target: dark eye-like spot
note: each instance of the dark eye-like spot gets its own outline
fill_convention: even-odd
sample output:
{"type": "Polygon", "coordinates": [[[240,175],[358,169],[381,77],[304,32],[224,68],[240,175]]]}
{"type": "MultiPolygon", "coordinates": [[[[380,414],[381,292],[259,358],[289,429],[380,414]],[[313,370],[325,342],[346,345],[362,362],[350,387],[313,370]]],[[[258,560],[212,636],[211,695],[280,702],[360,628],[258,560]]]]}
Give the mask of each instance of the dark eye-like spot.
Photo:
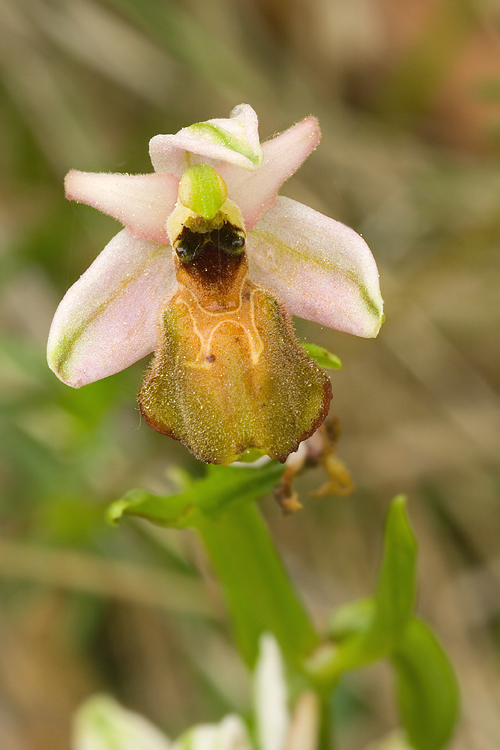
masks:
{"type": "Polygon", "coordinates": [[[189,263],[200,253],[204,246],[207,238],[202,234],[192,231],[185,226],[174,245],[176,251],[179,258],[183,264],[189,263]]]}
{"type": "Polygon", "coordinates": [[[220,229],[214,230],[211,234],[211,238],[215,245],[230,255],[238,255],[243,252],[245,245],[245,236],[244,232],[233,225],[226,222],[220,229]]]}

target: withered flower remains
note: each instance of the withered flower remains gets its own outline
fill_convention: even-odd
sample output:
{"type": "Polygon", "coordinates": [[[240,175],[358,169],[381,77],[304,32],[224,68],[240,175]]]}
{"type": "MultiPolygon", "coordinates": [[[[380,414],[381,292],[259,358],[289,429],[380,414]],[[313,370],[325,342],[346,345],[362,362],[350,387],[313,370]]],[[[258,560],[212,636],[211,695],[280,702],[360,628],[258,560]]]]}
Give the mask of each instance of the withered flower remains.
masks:
{"type": "Polygon", "coordinates": [[[67,197],[91,205],[120,219],[127,227],[112,240],[80,280],[67,292],[56,313],[49,336],[48,359],[52,370],[67,384],[78,387],[115,373],[154,350],[155,354],[139,394],[140,410],[153,428],[182,441],[203,461],[226,464],[236,460],[245,449],[253,447],[282,461],[321,424],[327,413],[331,397],[330,381],[296,341],[289,312],[360,336],[376,336],[381,323],[382,307],[376,265],[366,244],[353,230],[299,203],[276,195],[279,188],[319,143],[320,135],[316,120],[310,117],[260,146],[256,115],[249,105],[239,105],[228,118],[195,124],[174,135],[158,135],[150,141],[150,153],[156,172],[148,175],[69,173],[66,181],[67,197]]]}

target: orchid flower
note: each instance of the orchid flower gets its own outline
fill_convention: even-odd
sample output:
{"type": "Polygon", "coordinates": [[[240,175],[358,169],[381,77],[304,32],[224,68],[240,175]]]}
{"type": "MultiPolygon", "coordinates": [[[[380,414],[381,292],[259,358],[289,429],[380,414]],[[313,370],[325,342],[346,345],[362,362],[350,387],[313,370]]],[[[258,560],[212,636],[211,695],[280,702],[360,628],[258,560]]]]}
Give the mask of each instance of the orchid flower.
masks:
{"type": "Polygon", "coordinates": [[[303,693],[298,699],[292,717],[288,713],[286,689],[283,666],[279,647],[272,636],[265,634],[261,637],[259,657],[254,677],[255,719],[255,746],[242,718],[235,714],[226,715],[219,723],[197,725],[189,729],[173,742],[141,716],[120,706],[114,699],[104,695],[93,696],[82,705],[76,715],[74,725],[73,750],[314,750],[317,746],[319,706],[316,696],[310,692],[303,693]]]}
{"type": "Polygon", "coordinates": [[[156,351],[138,398],[141,411],[150,426],[185,443],[201,460],[225,464],[235,461],[245,449],[253,447],[282,462],[319,426],[327,414],[331,397],[331,382],[295,339],[290,314],[363,337],[376,337],[383,317],[376,264],[364,240],[348,227],[276,192],[320,142],[317,119],[309,117],[264,143],[259,142],[257,115],[249,105],[241,104],[225,119],[214,119],[184,128],[174,135],[157,135],[149,142],[154,173],[143,175],[71,172],[66,177],[67,198],[90,205],[118,219],[125,225],[64,297],[53,319],[48,342],[48,364],[62,381],[76,388],[113,374],[156,351]]]}

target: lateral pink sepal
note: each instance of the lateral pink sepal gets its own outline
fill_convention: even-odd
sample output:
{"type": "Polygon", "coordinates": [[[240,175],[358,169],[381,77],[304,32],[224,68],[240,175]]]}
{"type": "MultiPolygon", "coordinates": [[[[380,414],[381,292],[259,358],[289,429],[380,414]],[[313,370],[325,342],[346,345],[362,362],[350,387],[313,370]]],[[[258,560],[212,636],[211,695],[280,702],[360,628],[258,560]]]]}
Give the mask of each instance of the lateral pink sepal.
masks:
{"type": "Polygon", "coordinates": [[[383,305],[379,287],[379,275],[372,254],[364,240],[352,229],[298,202],[279,195],[275,204],[262,215],[258,227],[249,232],[247,239],[250,275],[253,281],[272,290],[281,299],[292,314],[343,331],[364,337],[375,337],[380,329],[383,305]]]}
{"type": "Polygon", "coordinates": [[[113,238],[89,268],[69,290],[58,307],[50,329],[47,352],[49,366],[62,381],[76,388],[116,373],[150,353],[156,346],[158,317],[163,304],[170,298],[177,287],[173,256],[171,247],[147,240],[132,238],[126,228],[113,238]]]}

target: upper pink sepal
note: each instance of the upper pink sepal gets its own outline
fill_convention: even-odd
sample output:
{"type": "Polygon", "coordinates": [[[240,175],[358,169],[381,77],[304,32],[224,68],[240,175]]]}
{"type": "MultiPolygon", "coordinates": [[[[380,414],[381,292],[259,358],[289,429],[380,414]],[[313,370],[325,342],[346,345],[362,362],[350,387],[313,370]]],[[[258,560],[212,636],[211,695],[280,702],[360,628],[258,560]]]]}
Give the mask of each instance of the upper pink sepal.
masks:
{"type": "Polygon", "coordinates": [[[380,329],[383,303],[380,293],[378,271],[370,250],[362,238],[352,229],[302,204],[279,195],[275,204],[261,216],[258,227],[249,232],[247,239],[250,274],[253,281],[272,290],[282,300],[293,315],[320,323],[326,326],[364,337],[375,337],[380,329]]]}
{"type": "Polygon", "coordinates": [[[212,165],[220,161],[227,162],[245,170],[256,170],[262,162],[262,151],[259,139],[257,114],[248,104],[241,104],[233,109],[229,118],[213,119],[184,128],[174,135],[157,135],[150,140],[150,156],[155,172],[170,172],[180,177],[192,163],[206,163],[212,165]],[[192,159],[190,153],[202,158],[192,159]]]}
{"type": "Polygon", "coordinates": [[[244,172],[231,164],[219,164],[216,168],[226,182],[230,198],[239,206],[244,218],[247,230],[255,227],[263,210],[274,204],[277,193],[283,183],[294,173],[317,146],[322,136],[316,118],[308,117],[277,136],[263,143],[262,146],[264,157],[260,168],[253,172],[244,172]]]}
{"type": "Polygon", "coordinates": [[[127,226],[132,236],[153,240],[163,243],[167,243],[166,221],[174,208],[177,197],[179,179],[173,175],[152,173],[144,175],[135,175],[107,173],[90,173],[73,170],[67,174],[65,181],[66,195],[69,199],[90,205],[114,217],[127,226]]]}
{"type": "Polygon", "coordinates": [[[47,352],[49,366],[62,381],[76,388],[108,376],[120,371],[153,351],[156,344],[158,318],[163,301],[168,300],[177,287],[173,256],[170,246],[160,245],[153,241],[133,238],[125,228],[112,239],[90,267],[68,291],[58,307],[50,329],[47,352]]]}

